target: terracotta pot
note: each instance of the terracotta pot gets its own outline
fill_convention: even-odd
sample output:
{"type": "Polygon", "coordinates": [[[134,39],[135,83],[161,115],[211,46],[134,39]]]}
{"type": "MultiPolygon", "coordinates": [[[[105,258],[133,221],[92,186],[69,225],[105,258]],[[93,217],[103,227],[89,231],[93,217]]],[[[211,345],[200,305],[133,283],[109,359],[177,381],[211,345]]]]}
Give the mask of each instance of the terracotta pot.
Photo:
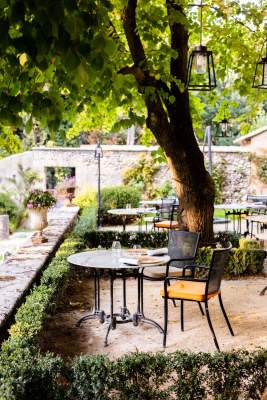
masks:
{"type": "Polygon", "coordinates": [[[40,208],[35,208],[29,209],[29,216],[30,224],[30,228],[34,230],[43,230],[48,224],[47,218],[48,208],[44,207],[40,208]]]}

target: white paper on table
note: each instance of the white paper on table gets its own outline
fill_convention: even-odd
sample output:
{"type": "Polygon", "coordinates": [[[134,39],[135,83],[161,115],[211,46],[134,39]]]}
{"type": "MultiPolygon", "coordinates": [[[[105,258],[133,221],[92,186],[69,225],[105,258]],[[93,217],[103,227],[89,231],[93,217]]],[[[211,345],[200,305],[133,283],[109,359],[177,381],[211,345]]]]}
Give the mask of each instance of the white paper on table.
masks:
{"type": "Polygon", "coordinates": [[[147,254],[151,256],[158,255],[163,255],[168,254],[168,248],[165,247],[165,248],[154,249],[150,250],[147,251],[147,254]]]}

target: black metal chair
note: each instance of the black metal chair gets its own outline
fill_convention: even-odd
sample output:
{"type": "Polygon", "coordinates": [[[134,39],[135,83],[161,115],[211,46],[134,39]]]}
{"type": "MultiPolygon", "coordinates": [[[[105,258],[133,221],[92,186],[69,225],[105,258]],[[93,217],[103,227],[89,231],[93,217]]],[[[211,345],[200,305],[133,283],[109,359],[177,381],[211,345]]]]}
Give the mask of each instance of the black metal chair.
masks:
{"type": "Polygon", "coordinates": [[[158,221],[154,221],[154,231],[157,227],[158,231],[160,229],[176,229],[179,227],[178,216],[183,213],[178,204],[170,204],[164,208],[161,209],[159,219],[158,221]]]}
{"type": "Polygon", "coordinates": [[[152,223],[153,225],[153,230],[155,230],[155,223],[161,222],[161,221],[169,219],[172,211],[172,207],[175,203],[177,199],[163,198],[162,197],[160,206],[157,211],[157,214],[153,216],[149,216],[144,218],[144,222],[146,223],[146,230],[147,232],[148,223],[152,223]]]}
{"type": "MultiPolygon", "coordinates": [[[[182,277],[166,277],[164,283],[164,289],[161,290],[161,294],[164,299],[164,331],[163,346],[166,347],[166,343],[168,322],[168,300],[181,300],[181,330],[184,330],[184,301],[194,301],[199,303],[202,302],[205,304],[205,309],[208,322],[213,338],[216,347],[219,352],[220,350],[213,326],[210,317],[208,306],[208,301],[212,298],[218,295],[221,308],[228,327],[231,334],[234,336],[234,334],[223,305],[220,287],[225,267],[228,264],[232,245],[227,248],[214,250],[213,253],[210,267],[205,266],[189,265],[188,268],[193,272],[191,277],[184,276],[182,277]],[[195,278],[194,273],[198,268],[203,269],[203,268],[207,270],[207,278],[195,278]],[[171,284],[172,281],[177,281],[173,284],[171,284]]],[[[185,271],[187,267],[183,267],[185,271]]]]}
{"type": "MultiPolygon", "coordinates": [[[[144,290],[143,283],[144,280],[155,281],[163,281],[168,276],[176,277],[184,274],[183,268],[189,264],[193,265],[196,255],[200,237],[200,233],[184,231],[173,230],[169,230],[168,249],[168,254],[170,257],[170,259],[166,266],[162,266],[148,267],[144,268],[140,271],[141,277],[140,300],[142,312],[144,308],[143,294],[144,290]]],[[[204,314],[200,303],[199,303],[202,314],[204,314]]]]}

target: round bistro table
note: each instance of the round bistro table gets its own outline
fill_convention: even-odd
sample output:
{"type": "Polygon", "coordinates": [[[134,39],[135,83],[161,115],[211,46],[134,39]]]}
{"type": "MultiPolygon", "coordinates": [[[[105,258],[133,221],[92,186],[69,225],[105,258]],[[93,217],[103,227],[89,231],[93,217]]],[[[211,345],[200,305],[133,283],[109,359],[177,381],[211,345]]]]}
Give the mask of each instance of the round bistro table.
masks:
{"type": "Polygon", "coordinates": [[[77,266],[91,269],[94,274],[94,307],[92,313],[86,315],[77,321],[76,326],[79,327],[82,322],[91,319],[99,319],[100,323],[108,322],[108,327],[103,345],[108,346],[108,338],[110,331],[116,329],[117,324],[120,324],[132,322],[134,326],[138,326],[139,322],[143,322],[154,326],[158,329],[160,333],[164,333],[162,327],[155,321],[149,318],[145,317],[141,297],[141,289],[143,276],[138,270],[145,267],[164,265],[170,260],[169,256],[163,256],[162,261],[156,264],[146,264],[136,265],[119,263],[119,256],[115,256],[112,250],[97,250],[95,251],[87,251],[74,254],[68,257],[68,262],[73,266],[77,266]],[[135,313],[131,314],[127,306],[126,280],[130,277],[137,278],[137,309],[135,313]],[[107,314],[101,307],[101,301],[100,280],[104,273],[108,273],[110,284],[110,310],[107,314]],[[122,279],[123,284],[122,303],[120,312],[114,312],[114,280],[118,278],[122,279]]]}
{"type": "Polygon", "coordinates": [[[107,211],[110,215],[111,214],[123,217],[122,218],[123,231],[127,230],[126,229],[126,222],[127,216],[135,216],[139,217],[139,231],[143,230],[142,229],[143,216],[151,214],[156,213],[156,209],[154,207],[152,208],[138,207],[140,208],[135,208],[115,209],[111,209],[107,211]]]}

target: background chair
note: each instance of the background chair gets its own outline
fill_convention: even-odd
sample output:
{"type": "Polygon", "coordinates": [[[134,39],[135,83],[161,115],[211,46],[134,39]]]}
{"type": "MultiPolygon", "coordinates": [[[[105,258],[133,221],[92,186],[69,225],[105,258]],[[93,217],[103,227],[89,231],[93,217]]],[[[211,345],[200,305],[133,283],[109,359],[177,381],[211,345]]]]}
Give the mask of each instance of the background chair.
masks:
{"type": "Polygon", "coordinates": [[[178,217],[182,212],[178,204],[168,204],[168,206],[166,206],[160,210],[160,214],[159,219],[158,221],[154,221],[154,231],[156,229],[155,228],[160,229],[177,229],[179,226],[178,217]]]}
{"type": "MultiPolygon", "coordinates": [[[[144,292],[143,283],[144,280],[155,281],[163,281],[168,276],[176,277],[183,274],[183,268],[189,264],[192,265],[194,262],[196,255],[200,237],[200,233],[184,231],[173,230],[169,230],[168,249],[168,255],[170,256],[170,260],[166,266],[151,267],[143,268],[140,273],[141,275],[141,292],[140,290],[141,298],[141,305],[142,313],[144,308],[143,293],[144,292]]],[[[202,308],[201,307],[201,311],[204,315],[202,308]]]]}
{"type": "Polygon", "coordinates": [[[166,347],[166,342],[168,322],[168,300],[181,300],[181,327],[183,331],[184,323],[183,302],[188,301],[203,302],[205,305],[205,309],[209,327],[211,331],[215,345],[218,351],[220,350],[213,326],[210,317],[208,306],[208,301],[212,298],[218,295],[220,306],[232,337],[234,334],[222,302],[220,286],[225,266],[228,264],[230,256],[231,246],[227,248],[223,249],[217,249],[213,251],[210,267],[204,266],[198,266],[194,265],[188,266],[190,269],[196,271],[197,267],[203,270],[203,268],[207,270],[207,277],[203,278],[187,277],[187,276],[172,278],[174,277],[166,277],[164,283],[164,288],[161,292],[161,294],[164,299],[164,331],[163,346],[166,347]],[[171,281],[176,281],[174,284],[170,285],[171,281]]]}

